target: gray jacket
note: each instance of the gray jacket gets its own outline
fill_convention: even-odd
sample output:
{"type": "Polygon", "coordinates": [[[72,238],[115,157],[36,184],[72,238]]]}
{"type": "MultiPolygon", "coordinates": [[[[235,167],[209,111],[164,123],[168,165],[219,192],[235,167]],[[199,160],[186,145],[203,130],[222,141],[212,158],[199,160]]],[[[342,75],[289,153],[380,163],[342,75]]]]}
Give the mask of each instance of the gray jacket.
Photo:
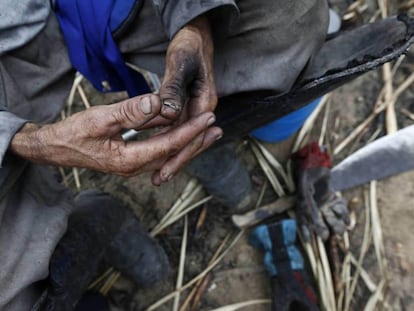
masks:
{"type": "MultiPolygon", "coordinates": [[[[49,1],[45,0],[21,0],[17,1],[9,0],[0,0],[0,57],[7,52],[15,49],[25,44],[29,41],[44,28],[48,16],[51,8],[49,1]]],[[[5,110],[7,102],[5,97],[6,91],[2,88],[5,88],[3,75],[0,68],[0,168],[9,144],[9,143],[15,132],[19,130],[26,121],[5,110]]]]}

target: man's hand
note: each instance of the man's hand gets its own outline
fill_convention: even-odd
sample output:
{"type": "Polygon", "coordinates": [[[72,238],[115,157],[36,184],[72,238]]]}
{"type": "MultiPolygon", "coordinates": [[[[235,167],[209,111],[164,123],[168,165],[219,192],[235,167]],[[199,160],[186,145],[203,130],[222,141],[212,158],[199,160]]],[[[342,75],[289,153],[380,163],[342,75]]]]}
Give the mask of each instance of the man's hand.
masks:
{"type": "MultiPolygon", "coordinates": [[[[205,112],[213,112],[217,103],[217,96],[214,82],[213,69],[213,43],[211,35],[210,26],[207,17],[201,16],[195,19],[185,26],[175,35],[168,48],[166,58],[166,67],[162,85],[160,91],[160,95],[162,102],[161,115],[165,118],[174,121],[176,125],[185,124],[205,112]]],[[[170,178],[169,172],[177,171],[182,167],[185,162],[182,158],[192,158],[196,155],[191,153],[194,149],[191,145],[198,145],[207,138],[207,132],[197,132],[190,128],[187,134],[193,137],[190,141],[190,145],[186,147],[187,151],[166,164],[160,172],[155,172],[153,176],[153,184],[159,184],[166,181],[170,178]]]]}
{"type": "Polygon", "coordinates": [[[214,82],[213,67],[213,44],[209,22],[206,16],[200,16],[181,29],[174,37],[168,47],[166,58],[166,67],[162,85],[159,93],[163,103],[161,114],[168,119],[176,120],[180,115],[182,122],[201,113],[214,110],[217,103],[217,96],[214,82]]]}
{"type": "Polygon", "coordinates": [[[115,104],[107,106],[97,106],[76,114],[60,122],[40,127],[34,124],[26,124],[13,138],[9,149],[16,154],[31,161],[39,163],[73,167],[82,167],[125,176],[133,176],[145,171],[157,170],[157,176],[163,176],[163,181],[153,177],[153,183],[157,184],[170,179],[186,161],[206,148],[222,135],[221,129],[214,127],[209,128],[215,120],[214,114],[210,112],[204,113],[180,126],[171,128],[166,132],[154,136],[144,141],[138,141],[126,142],[122,140],[121,133],[123,129],[143,129],[156,126],[165,125],[170,122],[159,115],[161,108],[160,98],[155,95],[144,95],[115,104]],[[193,140],[194,136],[204,132],[203,140],[193,140]]]}

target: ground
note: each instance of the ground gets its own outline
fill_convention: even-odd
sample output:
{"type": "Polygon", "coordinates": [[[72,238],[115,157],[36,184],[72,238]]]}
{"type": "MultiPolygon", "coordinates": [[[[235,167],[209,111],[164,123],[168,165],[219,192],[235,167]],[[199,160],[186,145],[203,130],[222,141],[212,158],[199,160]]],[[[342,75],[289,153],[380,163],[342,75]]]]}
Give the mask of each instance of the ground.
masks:
{"type": "MultiPolygon", "coordinates": [[[[414,227],[414,208],[412,208],[414,192],[414,171],[377,182],[378,204],[382,226],[387,264],[386,269],[390,284],[387,294],[392,310],[414,310],[414,235],[412,231],[414,227]]],[[[226,305],[253,299],[270,298],[270,281],[263,267],[261,254],[248,244],[248,232],[242,237],[212,272],[209,283],[196,310],[210,310],[226,305]]],[[[172,182],[157,188],[150,185],[150,176],[145,174],[135,178],[125,178],[85,171],[81,171],[81,188],[97,188],[110,192],[131,208],[149,230],[154,227],[177,199],[190,179],[185,173],[178,174],[172,182]]],[[[329,117],[328,146],[331,150],[340,142],[362,121],[369,115],[382,87],[381,71],[377,70],[365,75],[335,91],[331,97],[329,117]]],[[[211,201],[203,205],[207,210],[206,222],[196,233],[195,226],[201,210],[200,208],[189,213],[189,236],[185,266],[184,283],[190,280],[204,269],[217,248],[228,233],[235,231],[230,219],[232,211],[222,206],[217,202],[211,201]]],[[[125,277],[121,277],[115,284],[108,295],[114,310],[143,310],[148,306],[173,290],[176,282],[183,228],[183,221],[181,220],[157,235],[157,240],[165,247],[171,263],[171,270],[167,280],[153,288],[146,289],[138,288],[125,277]]],[[[357,225],[350,235],[352,251],[358,256],[364,225],[364,186],[342,193],[349,201],[357,199],[360,203],[356,205],[357,225]]],[[[357,140],[334,158],[335,163],[366,144],[373,134],[384,135],[384,116],[380,115],[357,140]]],[[[255,186],[260,190],[264,181],[264,176],[257,164],[248,145],[239,140],[239,152],[245,164],[249,167],[255,186]]],[[[414,122],[401,113],[402,107],[411,111],[414,88],[410,87],[397,103],[396,109],[400,127],[409,126],[414,122]]],[[[266,145],[280,162],[285,164],[291,149],[293,138],[280,144],[266,145]]],[[[376,284],[379,280],[378,268],[372,246],[363,265],[376,284]]],[[[413,56],[409,54],[404,61],[395,79],[397,86],[412,70],[413,56]]],[[[361,285],[357,289],[352,310],[361,309],[368,300],[369,292],[361,285]]],[[[248,311],[269,310],[269,304],[249,307],[242,309],[248,311]]],[[[322,122],[320,117],[314,127],[313,136],[318,138],[322,122]]],[[[92,104],[98,104],[109,99],[95,95],[91,97],[92,104]]],[[[269,187],[266,193],[264,201],[272,201],[274,197],[269,187]]],[[[367,15],[373,16],[374,1],[367,1],[369,8],[367,15]]],[[[156,310],[171,310],[171,301],[156,310]]],[[[342,2],[338,1],[340,10],[344,10],[342,2]]],[[[115,101],[121,97],[114,96],[109,101],[115,101]]],[[[182,301],[188,291],[183,293],[182,301]]],[[[366,20],[370,16],[360,17],[366,20]]],[[[391,5],[397,6],[395,0],[391,5]]]]}

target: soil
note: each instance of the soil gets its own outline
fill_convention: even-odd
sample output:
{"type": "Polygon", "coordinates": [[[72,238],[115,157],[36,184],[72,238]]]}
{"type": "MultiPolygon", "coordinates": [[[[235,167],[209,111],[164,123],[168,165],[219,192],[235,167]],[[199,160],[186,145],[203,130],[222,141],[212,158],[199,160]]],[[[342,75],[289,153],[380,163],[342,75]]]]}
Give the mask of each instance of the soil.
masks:
{"type": "MultiPolygon", "coordinates": [[[[414,171],[378,181],[378,204],[382,225],[390,284],[387,296],[392,310],[414,310],[414,206],[414,171]]],[[[264,269],[261,253],[248,244],[248,234],[245,234],[212,273],[211,281],[196,310],[211,310],[218,307],[247,300],[267,298],[271,298],[270,280],[264,269]]],[[[151,185],[150,176],[146,174],[132,178],[125,178],[101,174],[95,172],[83,171],[81,177],[82,189],[97,188],[111,193],[125,203],[143,223],[146,228],[152,229],[180,195],[190,178],[184,173],[180,173],[173,181],[158,188],[151,185]]],[[[333,92],[329,120],[328,151],[340,142],[362,121],[369,115],[376,100],[382,84],[381,71],[373,71],[353,81],[333,92]]],[[[153,288],[138,288],[128,279],[121,277],[108,294],[113,310],[143,310],[152,303],[174,290],[176,279],[183,228],[183,222],[179,221],[159,235],[157,239],[164,247],[169,257],[171,266],[170,273],[165,281],[153,288]]],[[[189,239],[185,269],[184,282],[187,282],[203,270],[225,236],[230,232],[235,231],[230,219],[232,212],[213,200],[206,204],[207,212],[206,222],[196,235],[194,229],[201,209],[197,209],[189,214],[189,239]]],[[[360,203],[357,207],[357,226],[350,234],[352,250],[358,256],[364,225],[364,190],[366,186],[343,192],[344,197],[351,200],[357,197],[360,203]]],[[[381,114],[357,141],[332,160],[336,163],[354,151],[365,145],[375,132],[384,135],[384,118],[381,114]]],[[[262,186],[264,176],[247,145],[239,141],[239,154],[250,171],[257,189],[262,186]]],[[[400,127],[412,125],[413,121],[403,115],[401,109],[414,109],[414,88],[410,87],[399,100],[396,107],[400,127]]],[[[277,144],[266,145],[281,163],[286,163],[291,149],[293,139],[277,144]]],[[[363,265],[372,276],[374,282],[378,283],[379,279],[378,267],[372,247],[363,265]]],[[[395,84],[399,83],[412,71],[414,55],[409,53],[397,74],[395,84]]],[[[368,290],[361,285],[357,289],[352,310],[358,310],[364,306],[369,296],[368,290]]],[[[91,98],[92,104],[100,104],[120,100],[125,95],[103,96],[95,94],[91,98]]],[[[244,308],[245,311],[264,311],[270,309],[269,304],[244,308]]],[[[360,19],[366,20],[373,15],[373,1],[367,1],[369,9],[360,19]]],[[[313,137],[319,137],[321,122],[319,119],[313,131],[313,137]]],[[[171,310],[171,300],[157,310],[171,310]]],[[[264,200],[270,201],[275,197],[269,189],[264,200]]],[[[344,1],[337,1],[337,5],[342,12],[344,1]]]]}

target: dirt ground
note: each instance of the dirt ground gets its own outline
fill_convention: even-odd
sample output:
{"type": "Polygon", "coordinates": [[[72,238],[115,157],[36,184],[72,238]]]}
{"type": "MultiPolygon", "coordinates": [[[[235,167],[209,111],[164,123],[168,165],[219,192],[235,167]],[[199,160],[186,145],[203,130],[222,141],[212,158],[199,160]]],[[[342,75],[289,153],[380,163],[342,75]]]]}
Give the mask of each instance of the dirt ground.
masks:
{"type": "MultiPolygon", "coordinates": [[[[387,270],[390,281],[390,289],[387,296],[392,303],[392,310],[414,310],[414,172],[410,172],[386,179],[378,182],[378,203],[382,225],[387,261],[387,270]]],[[[212,273],[211,280],[197,310],[210,310],[226,305],[253,299],[270,298],[270,281],[263,266],[261,254],[248,244],[248,234],[245,234],[212,273]]],[[[142,221],[146,228],[150,229],[154,227],[180,195],[190,178],[184,173],[179,174],[173,181],[159,188],[151,186],[149,174],[133,178],[124,178],[86,171],[81,174],[82,189],[94,187],[109,192],[124,202],[142,221]]],[[[341,141],[362,121],[369,115],[382,85],[380,71],[375,71],[365,75],[337,90],[333,93],[329,120],[330,124],[329,143],[331,148],[341,141]]],[[[171,265],[171,271],[166,280],[154,288],[138,288],[123,276],[114,286],[108,295],[114,310],[143,310],[151,304],[172,291],[175,286],[183,228],[183,222],[179,221],[156,237],[168,253],[171,265]]],[[[213,200],[205,204],[207,211],[207,220],[199,232],[195,235],[195,226],[201,209],[189,213],[189,239],[184,279],[184,283],[199,273],[204,269],[220,243],[229,232],[235,231],[230,219],[232,212],[213,200]]],[[[363,229],[364,214],[363,197],[365,186],[342,193],[349,200],[358,198],[360,203],[357,207],[357,225],[350,235],[352,248],[358,255],[363,229]]],[[[384,125],[384,118],[381,114],[356,142],[333,159],[335,163],[366,144],[375,131],[381,136],[385,134],[384,125]]],[[[254,178],[255,186],[259,190],[264,178],[248,146],[241,141],[239,152],[254,178]]],[[[399,100],[396,107],[400,127],[408,126],[414,123],[400,112],[402,108],[414,111],[414,88],[410,87],[399,100]]],[[[285,163],[290,152],[292,139],[279,144],[266,145],[280,162],[285,163]]],[[[400,83],[412,70],[414,62],[414,55],[409,54],[403,63],[396,78],[396,83],[400,83]]],[[[363,267],[372,273],[374,281],[378,283],[378,268],[371,248],[363,267]]],[[[368,292],[362,285],[356,292],[355,303],[351,310],[359,310],[366,303],[368,292]]],[[[270,309],[269,304],[249,307],[242,309],[248,311],[264,311],[270,309]]],[[[371,1],[367,1],[370,9],[362,19],[368,19],[375,4],[371,1]]],[[[103,98],[97,95],[92,98],[92,104],[102,103],[103,98]]],[[[315,138],[319,135],[321,122],[317,122],[314,131],[315,138]]],[[[269,189],[264,200],[271,201],[275,197],[269,189]]],[[[171,310],[171,301],[156,310],[171,310]]],[[[338,5],[341,11],[346,1],[338,1],[338,5]]],[[[123,96],[111,98],[112,103],[123,96]]]]}

